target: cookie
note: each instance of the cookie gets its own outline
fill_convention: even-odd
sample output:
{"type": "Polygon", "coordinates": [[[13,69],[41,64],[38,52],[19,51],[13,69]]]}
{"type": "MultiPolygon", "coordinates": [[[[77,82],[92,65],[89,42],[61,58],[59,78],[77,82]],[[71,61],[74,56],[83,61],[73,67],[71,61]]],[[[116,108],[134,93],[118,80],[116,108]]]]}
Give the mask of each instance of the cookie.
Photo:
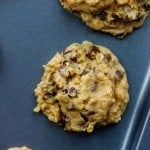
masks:
{"type": "Polygon", "coordinates": [[[123,113],[129,100],[128,89],[128,84],[125,70],[119,62],[116,56],[108,49],[102,46],[96,45],[85,40],[82,44],[74,43],[69,46],[62,52],[55,55],[44,67],[44,73],[41,79],[41,81],[37,86],[35,90],[35,95],[37,98],[37,105],[34,110],[36,112],[40,111],[47,116],[49,120],[63,126],[65,130],[72,131],[81,132],[79,131],[92,132],[96,126],[97,127],[113,123],[117,123],[121,120],[121,116],[123,113]]]}
{"type": "Polygon", "coordinates": [[[60,0],[61,3],[65,9],[73,11],[78,11],[87,13],[96,12],[100,10],[101,9],[106,8],[112,5],[114,1],[115,0],[60,0]]]}
{"type": "Polygon", "coordinates": [[[81,18],[86,24],[86,25],[95,30],[110,33],[115,36],[122,38],[127,34],[133,31],[133,29],[142,26],[147,16],[149,15],[150,11],[150,0],[115,0],[105,1],[97,0],[93,1],[89,0],[77,0],[79,1],[71,0],[60,0],[60,1],[64,8],[70,11],[74,14],[81,18]],[[79,4],[82,3],[82,5],[79,4]]]}
{"type": "Polygon", "coordinates": [[[16,147],[10,148],[7,150],[31,150],[31,149],[25,146],[21,147],[16,147]]]}

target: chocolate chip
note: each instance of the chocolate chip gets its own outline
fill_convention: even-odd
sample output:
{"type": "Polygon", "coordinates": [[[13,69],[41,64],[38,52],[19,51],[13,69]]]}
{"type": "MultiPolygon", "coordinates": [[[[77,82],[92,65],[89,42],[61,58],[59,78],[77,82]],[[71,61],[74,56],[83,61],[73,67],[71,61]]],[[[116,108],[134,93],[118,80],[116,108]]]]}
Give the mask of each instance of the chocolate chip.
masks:
{"type": "Polygon", "coordinates": [[[109,74],[106,72],[104,72],[104,75],[107,76],[109,74]]]}
{"type": "Polygon", "coordinates": [[[55,87],[56,90],[59,90],[60,88],[58,84],[56,84],[55,87]]]}
{"type": "Polygon", "coordinates": [[[48,92],[46,93],[45,94],[46,97],[51,97],[52,95],[52,93],[48,92]]]}
{"type": "Polygon", "coordinates": [[[67,92],[68,94],[68,90],[67,89],[63,89],[62,92],[66,94],[67,92]]]}
{"type": "Polygon", "coordinates": [[[90,47],[89,50],[92,54],[92,52],[98,53],[96,52],[100,52],[97,46],[94,45],[90,47]]]}
{"type": "Polygon", "coordinates": [[[100,52],[97,46],[93,45],[94,46],[91,46],[88,50],[86,54],[86,58],[87,57],[92,60],[95,59],[95,54],[98,52],[100,52]]]}
{"type": "Polygon", "coordinates": [[[88,122],[88,116],[84,114],[81,113],[81,117],[83,118],[85,122],[88,122]]]}
{"type": "Polygon", "coordinates": [[[106,20],[107,14],[105,11],[101,11],[99,14],[100,19],[102,20],[106,20]]]}
{"type": "Polygon", "coordinates": [[[89,101],[90,100],[87,99],[83,100],[83,104],[87,104],[89,101]]]}
{"type": "Polygon", "coordinates": [[[52,97],[52,93],[48,92],[44,94],[43,99],[44,100],[46,100],[52,97]]]}
{"type": "Polygon", "coordinates": [[[72,97],[76,97],[77,96],[77,92],[76,88],[72,87],[70,88],[69,88],[68,92],[68,96],[72,97]]]}
{"type": "Polygon", "coordinates": [[[115,74],[117,78],[117,79],[121,79],[123,76],[123,72],[119,71],[121,70],[117,70],[116,69],[115,74]]]}
{"type": "Polygon", "coordinates": [[[97,86],[97,83],[92,81],[90,84],[90,89],[91,91],[95,91],[97,86]]]}
{"type": "Polygon", "coordinates": [[[114,22],[120,22],[122,20],[119,16],[114,13],[112,13],[112,17],[114,22]]]}
{"type": "Polygon", "coordinates": [[[85,126],[86,124],[86,122],[85,121],[81,121],[79,124],[79,126],[85,126]]]}
{"type": "Polygon", "coordinates": [[[79,11],[73,10],[70,11],[75,15],[80,16],[81,15],[79,11]]]}
{"type": "Polygon", "coordinates": [[[59,125],[64,126],[66,123],[66,117],[61,111],[60,113],[60,120],[58,122],[59,125]]]}
{"type": "Polygon", "coordinates": [[[44,100],[46,100],[57,95],[57,92],[53,91],[50,93],[51,92],[45,93],[44,98],[44,100]]]}
{"type": "Polygon", "coordinates": [[[63,55],[65,55],[72,52],[73,51],[69,50],[65,51],[67,50],[63,51],[63,55]]]}
{"type": "Polygon", "coordinates": [[[73,73],[71,74],[69,70],[68,80],[69,79],[71,79],[77,74],[73,73]]]}
{"type": "Polygon", "coordinates": [[[87,113],[87,115],[92,115],[96,113],[94,111],[90,111],[90,109],[87,113]]]}
{"type": "Polygon", "coordinates": [[[69,74],[66,66],[63,65],[58,68],[59,72],[62,77],[68,77],[69,74]]]}
{"type": "Polygon", "coordinates": [[[87,57],[92,60],[96,58],[92,55],[93,54],[88,53],[87,52],[86,57],[87,57]]]}
{"type": "Polygon", "coordinates": [[[63,64],[65,67],[67,62],[68,64],[68,62],[66,59],[64,62],[63,60],[63,64]]]}
{"type": "Polygon", "coordinates": [[[53,91],[52,94],[52,96],[56,96],[57,94],[57,92],[53,91]]]}
{"type": "Polygon", "coordinates": [[[150,2],[148,2],[144,4],[144,6],[145,10],[149,11],[150,9],[150,2]]]}
{"type": "Polygon", "coordinates": [[[104,62],[106,63],[110,62],[112,58],[110,54],[105,54],[103,58],[104,62]]]}
{"type": "Polygon", "coordinates": [[[83,69],[82,75],[86,75],[89,71],[85,68],[86,69],[83,69]]]}
{"type": "Polygon", "coordinates": [[[59,103],[59,100],[58,99],[54,99],[55,104],[56,103],[59,103]]]}
{"type": "Polygon", "coordinates": [[[140,13],[138,13],[137,19],[134,21],[138,21],[137,22],[141,20],[145,17],[144,14],[140,13]]]}
{"type": "Polygon", "coordinates": [[[77,57],[73,57],[69,59],[72,60],[70,61],[77,62],[77,57]]]}
{"type": "Polygon", "coordinates": [[[50,85],[55,86],[56,82],[52,81],[51,83],[50,81],[50,85]]]}

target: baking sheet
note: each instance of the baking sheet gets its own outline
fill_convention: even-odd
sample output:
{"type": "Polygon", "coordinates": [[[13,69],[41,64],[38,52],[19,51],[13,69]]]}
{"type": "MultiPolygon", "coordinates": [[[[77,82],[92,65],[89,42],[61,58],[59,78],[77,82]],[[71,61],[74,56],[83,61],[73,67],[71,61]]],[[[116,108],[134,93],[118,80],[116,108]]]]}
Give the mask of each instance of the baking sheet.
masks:
{"type": "Polygon", "coordinates": [[[84,25],[78,18],[63,10],[58,1],[54,0],[0,0],[0,150],[6,150],[8,147],[26,145],[30,146],[34,150],[91,150],[129,150],[127,149],[147,150],[150,145],[147,139],[150,138],[149,122],[149,114],[150,98],[149,96],[150,88],[150,18],[147,19],[143,27],[142,27],[126,37],[122,41],[110,35],[93,31],[84,25]],[[33,109],[36,105],[33,91],[40,79],[42,72],[42,65],[46,63],[57,51],[60,51],[73,42],[81,42],[84,40],[89,40],[96,44],[100,44],[106,46],[114,52],[120,60],[123,65],[126,69],[130,86],[129,90],[130,96],[130,101],[126,111],[123,116],[122,120],[119,124],[109,126],[96,130],[91,134],[66,132],[60,127],[48,121],[46,117],[41,114],[37,114],[33,113],[33,109]]]}

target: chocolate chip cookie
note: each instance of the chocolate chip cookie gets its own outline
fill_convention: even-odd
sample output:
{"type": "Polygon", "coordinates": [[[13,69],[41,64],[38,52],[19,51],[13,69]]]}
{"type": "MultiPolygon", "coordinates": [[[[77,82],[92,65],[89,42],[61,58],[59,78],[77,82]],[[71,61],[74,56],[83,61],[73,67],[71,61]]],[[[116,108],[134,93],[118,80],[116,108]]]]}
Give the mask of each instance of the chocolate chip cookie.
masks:
{"type": "Polygon", "coordinates": [[[147,16],[149,15],[150,11],[150,0],[60,0],[60,1],[64,8],[68,10],[82,19],[86,24],[86,25],[95,30],[106,32],[111,34],[120,38],[122,38],[127,34],[133,31],[133,29],[142,26],[147,16]]]}
{"type": "Polygon", "coordinates": [[[128,89],[128,84],[125,70],[124,69],[117,58],[110,50],[105,47],[97,45],[87,41],[82,42],[84,43],[74,43],[69,46],[62,52],[55,55],[44,67],[44,73],[39,84],[37,86],[35,90],[35,95],[37,98],[37,105],[34,110],[36,112],[40,111],[47,116],[49,120],[54,122],[64,127],[65,130],[74,131],[81,132],[79,131],[92,132],[96,126],[97,127],[113,123],[117,123],[121,120],[121,116],[123,113],[129,100],[128,89]]]}
{"type": "Polygon", "coordinates": [[[21,147],[16,147],[10,148],[7,150],[31,150],[31,149],[25,146],[21,147]]]}

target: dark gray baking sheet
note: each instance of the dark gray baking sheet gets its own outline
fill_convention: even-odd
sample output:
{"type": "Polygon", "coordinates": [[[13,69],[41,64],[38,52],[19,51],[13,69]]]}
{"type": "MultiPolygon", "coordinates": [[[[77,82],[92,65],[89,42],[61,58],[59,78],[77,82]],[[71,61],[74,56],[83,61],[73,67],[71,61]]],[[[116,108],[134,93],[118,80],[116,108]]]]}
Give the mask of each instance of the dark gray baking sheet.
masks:
{"type": "Polygon", "coordinates": [[[58,1],[59,0],[0,0],[0,150],[6,150],[6,148],[14,146],[28,145],[34,150],[127,150],[131,149],[135,150],[149,150],[150,144],[150,127],[149,115],[150,99],[150,81],[149,83],[150,75],[150,18],[146,20],[144,26],[137,30],[132,34],[128,35],[125,39],[119,40],[107,34],[95,32],[88,28],[78,18],[63,10],[58,1]],[[91,134],[75,133],[66,132],[60,127],[52,123],[48,122],[47,118],[41,114],[37,115],[32,111],[36,104],[33,90],[40,79],[42,72],[42,65],[46,63],[57,51],[60,51],[73,42],[80,42],[84,40],[91,40],[92,42],[106,46],[112,50],[117,55],[127,71],[130,87],[129,91],[130,95],[130,102],[124,115],[121,122],[118,124],[95,130],[95,132],[91,134]]]}

